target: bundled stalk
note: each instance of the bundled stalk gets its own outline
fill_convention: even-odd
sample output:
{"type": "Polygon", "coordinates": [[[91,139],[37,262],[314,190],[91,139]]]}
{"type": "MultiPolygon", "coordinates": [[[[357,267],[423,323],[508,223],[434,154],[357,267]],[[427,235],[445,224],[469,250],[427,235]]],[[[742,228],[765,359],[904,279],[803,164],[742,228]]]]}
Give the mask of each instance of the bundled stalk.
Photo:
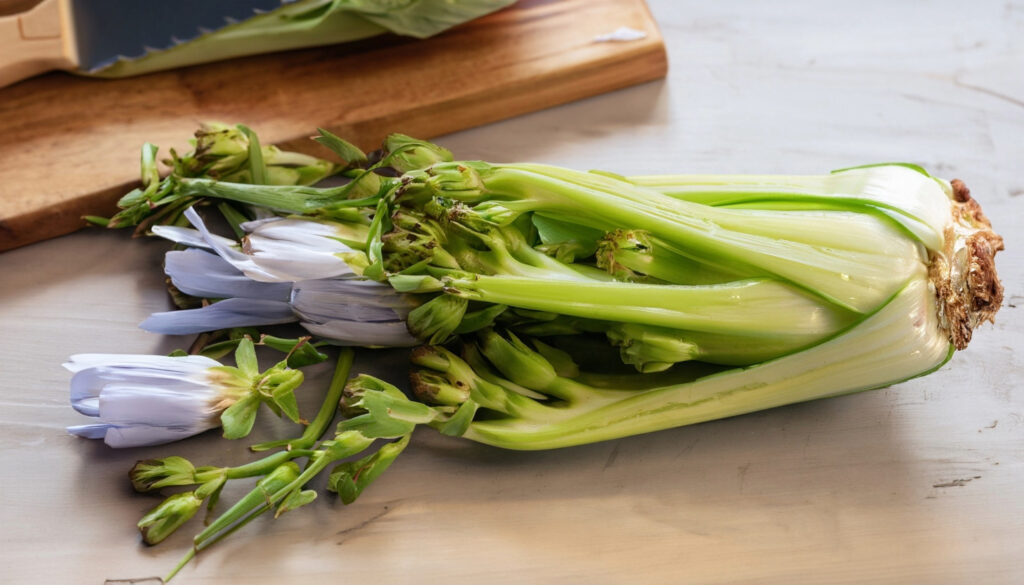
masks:
{"type": "MultiPolygon", "coordinates": [[[[161,485],[198,485],[195,491],[170,497],[139,524],[148,541],[158,541],[189,519],[205,499],[212,504],[226,479],[264,476],[254,490],[199,534],[187,559],[265,511],[280,513],[310,503],[316,494],[302,486],[336,460],[329,484],[348,504],[399,455],[417,425],[501,448],[528,450],[559,448],[661,430],[803,401],[878,388],[932,372],[967,345],[976,327],[994,318],[1003,298],[993,259],[1004,244],[962,182],[937,179],[914,165],[871,165],[815,176],[623,176],[540,165],[459,161],[438,145],[392,134],[379,151],[368,154],[324,130],[317,139],[343,160],[338,166],[264,150],[249,129],[216,127],[221,134],[199,134],[196,153],[174,158],[174,172],[161,180],[154,171],[155,146],[143,149],[144,188],[128,195],[111,226],[138,225],[190,249],[169,252],[165,266],[179,310],[152,315],[142,326],[161,333],[196,333],[298,321],[320,342],[289,346],[307,348],[306,362],[320,360],[319,345],[418,346],[412,351],[411,396],[391,383],[364,375],[343,384],[352,355],[345,351],[322,408],[302,437],[256,445],[255,450],[286,449],[238,468],[196,468],[171,457],[139,472],[161,485]],[[215,235],[192,206],[217,208],[239,239],[215,235]],[[332,438],[319,440],[339,405],[344,417],[332,438]],[[377,439],[395,440],[372,454],[353,460],[377,439]],[[340,185],[323,188],[311,184],[334,172],[340,185]],[[274,159],[291,170],[273,173],[274,159]],[[304,471],[290,460],[308,457],[304,471]]],[[[254,412],[262,392],[250,345],[229,332],[229,340],[205,347],[207,355],[234,339],[248,363],[242,378],[254,412]]],[[[266,399],[297,421],[289,398],[300,377],[287,378],[288,408],[266,399]]]]}
{"type": "MultiPolygon", "coordinates": [[[[328,188],[238,183],[203,177],[167,177],[173,197],[221,199],[289,215],[291,219],[242,225],[249,233],[239,245],[211,234],[196,214],[188,215],[198,230],[157,227],[154,231],[177,242],[207,247],[249,281],[291,285],[289,299],[278,301],[277,316],[293,311],[294,318],[346,345],[471,344],[464,335],[505,336],[526,352],[529,339],[558,351],[570,350],[584,338],[603,337],[625,363],[644,373],[712,367],[720,373],[685,384],[657,387],[659,399],[569,400],[511,378],[526,396],[556,410],[537,419],[504,411],[488,412],[482,428],[500,426],[561,429],[576,416],[589,430],[529,444],[467,429],[466,437],[516,448],[541,448],[623,436],[794,402],[884,386],[934,370],[969,342],[974,327],[993,318],[1003,297],[993,260],[1003,243],[961,181],[945,182],[912,165],[877,165],[846,169],[822,176],[622,176],[529,163],[511,164],[457,161],[442,147],[400,135],[390,136],[381,150],[370,155],[324,131],[318,139],[346,161],[344,185],[328,188]],[[344,295],[348,304],[300,292],[349,290],[358,285],[375,291],[372,298],[344,295]],[[262,233],[290,233],[287,261],[274,263],[275,248],[262,233]],[[405,326],[407,335],[371,335],[368,322],[405,326]],[[310,314],[336,327],[319,327],[310,314]]],[[[498,371],[507,373],[518,358],[504,354],[489,359],[498,371]]],[[[181,270],[168,272],[175,283],[186,281],[181,270]]],[[[215,312],[218,302],[197,311],[215,312]]],[[[266,175],[254,167],[247,176],[266,175]]]]}

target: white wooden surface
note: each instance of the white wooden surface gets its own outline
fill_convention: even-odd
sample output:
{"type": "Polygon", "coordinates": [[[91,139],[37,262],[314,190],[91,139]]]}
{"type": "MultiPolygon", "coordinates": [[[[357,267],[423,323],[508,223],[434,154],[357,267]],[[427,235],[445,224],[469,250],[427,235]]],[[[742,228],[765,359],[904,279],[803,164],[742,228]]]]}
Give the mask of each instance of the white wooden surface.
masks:
{"type": "MultiPolygon", "coordinates": [[[[920,163],[941,176],[964,178],[1003,234],[1009,250],[998,258],[1008,295],[997,324],[978,331],[973,344],[939,372],[892,388],[607,443],[548,453],[507,453],[419,431],[407,452],[357,503],[346,508],[329,497],[275,521],[259,521],[207,553],[178,577],[181,584],[405,583],[709,583],[846,584],[861,583],[1024,584],[1024,396],[1021,389],[1024,220],[1024,5],[1019,2],[708,2],[651,0],[671,53],[670,79],[444,138],[440,141],[464,158],[526,159],[627,173],[684,172],[820,172],[861,163],[896,160],[920,163]]],[[[75,352],[165,352],[185,341],[144,334],[134,326],[151,311],[168,307],[157,269],[164,244],[93,230],[0,255],[0,583],[90,583],[163,574],[189,546],[189,530],[152,549],[140,544],[133,522],[158,500],[132,493],[124,475],[135,459],[177,453],[207,464],[247,461],[243,448],[208,435],[170,447],[118,452],[65,435],[62,427],[83,421],[68,405],[63,359],[75,352]]],[[[361,368],[393,375],[405,365],[402,352],[360,357],[361,368]]],[[[327,368],[318,369],[309,388],[326,383],[327,368]]],[[[261,437],[286,432],[286,426],[266,425],[261,437]]]]}

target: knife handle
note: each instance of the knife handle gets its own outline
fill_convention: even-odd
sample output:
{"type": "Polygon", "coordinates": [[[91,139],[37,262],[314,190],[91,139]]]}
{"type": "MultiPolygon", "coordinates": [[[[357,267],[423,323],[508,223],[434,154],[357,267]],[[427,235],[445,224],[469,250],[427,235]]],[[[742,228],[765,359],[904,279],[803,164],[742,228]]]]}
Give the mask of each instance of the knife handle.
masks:
{"type": "Polygon", "coordinates": [[[0,17],[0,88],[26,78],[54,69],[73,69],[78,67],[73,40],[70,30],[70,6],[66,0],[44,0],[32,9],[22,14],[0,17]]]}

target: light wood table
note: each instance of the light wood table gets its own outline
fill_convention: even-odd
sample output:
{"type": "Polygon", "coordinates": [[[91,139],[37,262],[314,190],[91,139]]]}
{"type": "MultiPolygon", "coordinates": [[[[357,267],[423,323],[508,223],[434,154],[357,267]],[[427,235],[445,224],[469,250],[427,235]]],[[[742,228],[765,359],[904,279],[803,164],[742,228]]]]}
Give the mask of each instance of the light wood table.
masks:
{"type": "MultiPolygon", "coordinates": [[[[1017,584],[1024,582],[1024,395],[1021,391],[1024,287],[1024,4],[1004,1],[901,3],[880,0],[830,5],[807,1],[762,3],[655,0],[650,3],[670,49],[669,79],[446,137],[439,141],[465,159],[532,160],[632,174],[663,172],[811,173],[876,161],[918,162],[940,176],[965,179],[1007,241],[998,264],[1008,293],[996,325],[981,328],[970,347],[933,375],[879,391],[820,401],[644,436],[554,452],[508,453],[421,431],[396,464],[351,507],[329,496],[277,520],[261,519],[211,550],[182,572],[178,582],[199,584],[370,583],[377,584],[480,583],[1017,584]]],[[[135,459],[177,453],[208,464],[246,461],[245,448],[208,434],[173,446],[120,451],[65,435],[64,426],[83,422],[68,404],[64,358],[78,352],[164,353],[188,340],[149,335],[135,327],[148,313],[168,307],[158,268],[165,244],[96,230],[30,246],[0,256],[0,474],[0,583],[90,583],[163,574],[189,546],[189,529],[153,549],[141,545],[133,523],[158,500],[132,493],[125,474],[135,459]]],[[[403,351],[360,355],[358,367],[394,378],[405,366],[403,351]]],[[[312,389],[327,382],[328,365],[312,371],[312,389]]],[[[260,437],[285,432],[284,425],[261,424],[260,437]]]]}

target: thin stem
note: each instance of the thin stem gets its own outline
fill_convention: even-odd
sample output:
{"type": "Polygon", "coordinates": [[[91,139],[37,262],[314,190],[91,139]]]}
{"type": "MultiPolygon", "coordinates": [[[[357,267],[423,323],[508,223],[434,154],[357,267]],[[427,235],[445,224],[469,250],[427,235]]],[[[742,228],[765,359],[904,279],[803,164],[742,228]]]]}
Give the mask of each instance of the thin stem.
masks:
{"type": "Polygon", "coordinates": [[[309,449],[295,449],[278,452],[263,458],[259,460],[242,465],[225,469],[227,479],[237,479],[265,475],[284,462],[301,457],[308,457],[317,451],[309,449]]]}
{"type": "Polygon", "coordinates": [[[316,416],[305,429],[301,437],[297,438],[272,441],[253,445],[249,448],[254,451],[263,451],[278,447],[284,447],[289,451],[297,449],[309,449],[322,437],[335,414],[346,382],[349,376],[354,358],[354,351],[350,348],[343,348],[339,354],[331,381],[324,399],[316,416]]]}
{"type": "Polygon", "coordinates": [[[850,313],[820,302],[784,284],[768,280],[750,280],[718,285],[654,285],[615,282],[555,281],[506,276],[479,276],[472,278],[453,278],[445,282],[447,289],[470,299],[585,318],[638,323],[688,330],[769,335],[782,331],[814,337],[835,332],[850,321],[850,313]]]}

